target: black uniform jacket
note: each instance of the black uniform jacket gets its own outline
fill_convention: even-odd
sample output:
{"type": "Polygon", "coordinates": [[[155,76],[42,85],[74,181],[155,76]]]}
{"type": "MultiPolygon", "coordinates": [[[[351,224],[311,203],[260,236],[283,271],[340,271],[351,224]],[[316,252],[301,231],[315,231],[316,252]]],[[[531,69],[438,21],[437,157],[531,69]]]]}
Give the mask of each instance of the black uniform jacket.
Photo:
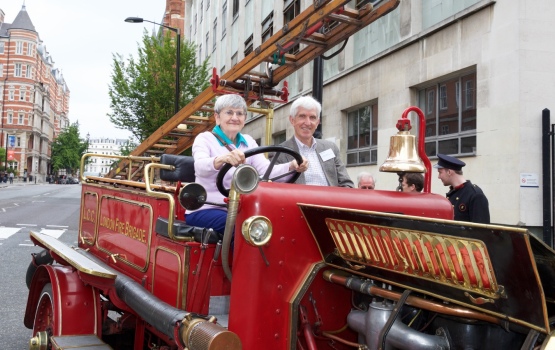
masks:
{"type": "Polygon", "coordinates": [[[479,223],[489,224],[490,222],[489,204],[487,199],[482,190],[478,186],[473,184],[469,181],[467,181],[461,185],[451,189],[446,195],[453,206],[454,212],[454,219],[458,221],[465,221],[479,223]]]}

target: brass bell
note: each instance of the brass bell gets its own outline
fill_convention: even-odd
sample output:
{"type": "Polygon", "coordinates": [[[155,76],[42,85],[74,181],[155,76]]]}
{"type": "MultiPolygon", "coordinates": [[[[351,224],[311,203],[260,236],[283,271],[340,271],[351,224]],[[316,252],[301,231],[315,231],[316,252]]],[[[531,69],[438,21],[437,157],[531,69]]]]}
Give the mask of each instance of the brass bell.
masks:
{"type": "Polygon", "coordinates": [[[426,168],[416,149],[415,136],[410,134],[409,131],[399,131],[396,135],[390,137],[390,144],[389,155],[385,162],[380,166],[379,171],[384,172],[392,172],[396,173],[403,172],[415,172],[424,173],[426,172],[426,168]]]}

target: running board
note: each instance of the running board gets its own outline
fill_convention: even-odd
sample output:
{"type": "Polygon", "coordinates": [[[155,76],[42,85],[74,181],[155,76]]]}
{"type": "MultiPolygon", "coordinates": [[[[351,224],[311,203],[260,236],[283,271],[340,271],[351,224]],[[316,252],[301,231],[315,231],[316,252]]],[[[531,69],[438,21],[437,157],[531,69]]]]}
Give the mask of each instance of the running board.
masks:
{"type": "Polygon", "coordinates": [[[116,274],[94,261],[79,253],[80,248],[71,247],[53,237],[37,232],[31,231],[30,236],[31,240],[37,245],[49,250],[56,255],[54,259],[58,257],[82,273],[94,276],[115,280],[116,274]]]}
{"type": "Polygon", "coordinates": [[[56,336],[51,338],[52,350],[92,350],[90,349],[99,350],[109,350],[113,349],[109,345],[105,343],[95,335],[76,335],[72,336],[56,336]]]}

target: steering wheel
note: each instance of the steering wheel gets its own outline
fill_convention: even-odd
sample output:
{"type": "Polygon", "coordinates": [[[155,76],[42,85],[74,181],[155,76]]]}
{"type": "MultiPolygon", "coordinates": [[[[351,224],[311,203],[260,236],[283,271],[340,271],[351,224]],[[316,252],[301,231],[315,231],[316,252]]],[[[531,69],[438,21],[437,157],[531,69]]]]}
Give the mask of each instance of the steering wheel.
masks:
{"type": "MultiPolygon", "coordinates": [[[[282,146],[263,146],[248,150],[244,152],[246,158],[262,153],[275,152],[275,154],[270,163],[265,173],[260,177],[260,181],[265,182],[270,182],[295,173],[291,178],[286,181],[288,183],[293,183],[297,180],[301,173],[292,170],[284,174],[270,178],[270,175],[275,165],[275,164],[281,153],[285,153],[291,156],[300,164],[303,162],[302,156],[293,150],[282,146]]],[[[217,187],[220,193],[226,197],[229,197],[229,189],[226,189],[223,184],[223,179],[232,166],[231,164],[227,163],[220,168],[216,181],[217,187]]]]}

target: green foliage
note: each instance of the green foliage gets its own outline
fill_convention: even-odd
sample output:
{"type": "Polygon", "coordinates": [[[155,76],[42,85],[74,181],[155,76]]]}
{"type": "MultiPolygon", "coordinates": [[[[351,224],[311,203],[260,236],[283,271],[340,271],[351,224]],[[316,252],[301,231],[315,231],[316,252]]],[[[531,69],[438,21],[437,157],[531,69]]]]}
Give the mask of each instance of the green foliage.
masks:
{"type": "MultiPolygon", "coordinates": [[[[107,113],[110,119],[116,127],[130,131],[141,143],[174,115],[175,80],[176,44],[169,31],[163,36],[149,36],[145,30],[142,45],[138,50],[138,60],[130,56],[126,62],[120,54],[113,55],[113,68],[109,90],[111,113],[107,113]]],[[[180,96],[179,107],[181,108],[187,104],[208,86],[208,61],[206,60],[199,66],[195,65],[196,46],[189,42],[182,42],[180,53],[180,96]]]]}
{"type": "Polygon", "coordinates": [[[121,155],[123,156],[127,156],[131,154],[131,152],[138,146],[131,138],[126,141],[126,142],[120,149],[121,155]]]}
{"type": "Polygon", "coordinates": [[[68,174],[75,174],[76,170],[80,167],[81,156],[88,150],[88,144],[87,140],[81,139],[79,136],[79,125],[78,122],[72,124],[60,133],[51,146],[51,162],[54,173],[64,168],[68,174]]]}

